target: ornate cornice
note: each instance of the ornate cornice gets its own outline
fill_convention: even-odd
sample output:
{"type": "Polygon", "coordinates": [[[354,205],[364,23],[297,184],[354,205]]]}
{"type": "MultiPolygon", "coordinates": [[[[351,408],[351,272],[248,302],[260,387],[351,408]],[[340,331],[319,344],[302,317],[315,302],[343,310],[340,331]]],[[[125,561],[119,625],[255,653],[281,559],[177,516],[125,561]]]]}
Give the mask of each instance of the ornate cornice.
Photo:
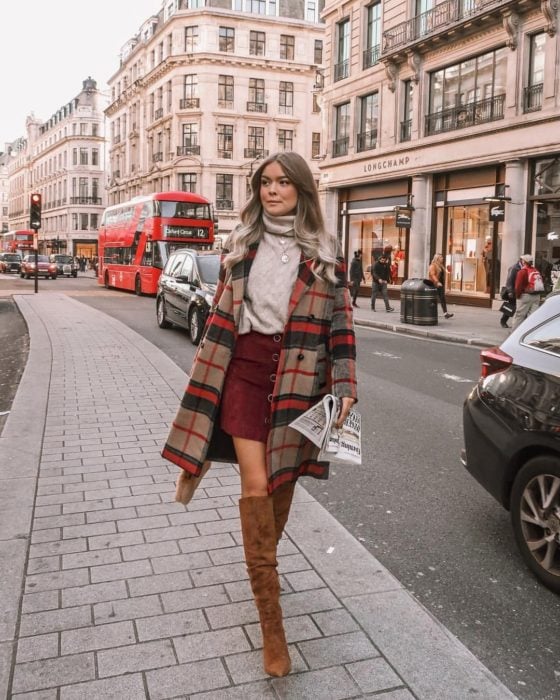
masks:
{"type": "Polygon", "coordinates": [[[541,11],[545,18],[547,23],[545,30],[551,37],[555,35],[557,30],[557,22],[558,0],[541,0],[541,11]]]}
{"type": "Polygon", "coordinates": [[[519,15],[513,11],[503,16],[503,26],[507,33],[508,37],[506,40],[506,45],[513,50],[516,50],[518,42],[518,31],[520,20],[519,15]]]}

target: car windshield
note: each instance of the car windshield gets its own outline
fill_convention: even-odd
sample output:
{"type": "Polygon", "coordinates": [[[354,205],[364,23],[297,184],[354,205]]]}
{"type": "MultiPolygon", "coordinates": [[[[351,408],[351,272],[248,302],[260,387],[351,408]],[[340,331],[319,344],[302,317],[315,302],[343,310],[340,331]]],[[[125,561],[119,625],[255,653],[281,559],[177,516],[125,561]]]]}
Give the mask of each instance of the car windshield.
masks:
{"type": "Polygon", "coordinates": [[[63,255],[56,255],[54,256],[53,256],[55,261],[59,263],[71,263],[73,259],[72,258],[71,256],[63,255]]]}
{"type": "Polygon", "coordinates": [[[21,260],[21,256],[16,254],[4,254],[2,257],[3,260],[9,262],[20,262],[21,260]]]}
{"type": "Polygon", "coordinates": [[[216,285],[217,283],[219,273],[220,257],[219,255],[202,255],[198,257],[198,265],[201,278],[203,283],[208,284],[216,285]]]}
{"type": "MultiPolygon", "coordinates": [[[[37,260],[38,258],[38,262],[41,262],[46,263],[50,262],[48,256],[44,255],[38,255],[37,260]]],[[[34,256],[31,256],[30,258],[30,262],[34,262],[34,256]]]]}

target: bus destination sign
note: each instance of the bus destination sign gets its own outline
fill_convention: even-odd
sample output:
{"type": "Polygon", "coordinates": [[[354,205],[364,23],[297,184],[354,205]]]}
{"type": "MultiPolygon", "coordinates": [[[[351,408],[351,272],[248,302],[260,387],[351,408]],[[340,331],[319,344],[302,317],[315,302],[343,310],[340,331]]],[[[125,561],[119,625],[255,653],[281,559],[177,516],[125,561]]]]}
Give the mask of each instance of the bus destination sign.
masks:
{"type": "Polygon", "coordinates": [[[209,238],[209,229],[202,227],[187,227],[167,225],[164,228],[164,234],[166,238],[194,238],[205,239],[209,238]]]}

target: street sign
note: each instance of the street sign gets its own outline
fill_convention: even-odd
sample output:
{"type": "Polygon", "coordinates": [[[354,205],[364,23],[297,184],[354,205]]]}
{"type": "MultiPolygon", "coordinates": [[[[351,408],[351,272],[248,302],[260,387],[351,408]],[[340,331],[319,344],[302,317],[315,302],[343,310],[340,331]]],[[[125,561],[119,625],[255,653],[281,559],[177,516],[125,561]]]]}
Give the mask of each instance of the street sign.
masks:
{"type": "Polygon", "coordinates": [[[505,201],[500,201],[491,203],[489,209],[489,220],[492,222],[503,222],[505,219],[505,201]]]}
{"type": "Polygon", "coordinates": [[[398,228],[410,229],[411,227],[412,210],[407,208],[397,208],[395,211],[395,223],[398,228]]]}

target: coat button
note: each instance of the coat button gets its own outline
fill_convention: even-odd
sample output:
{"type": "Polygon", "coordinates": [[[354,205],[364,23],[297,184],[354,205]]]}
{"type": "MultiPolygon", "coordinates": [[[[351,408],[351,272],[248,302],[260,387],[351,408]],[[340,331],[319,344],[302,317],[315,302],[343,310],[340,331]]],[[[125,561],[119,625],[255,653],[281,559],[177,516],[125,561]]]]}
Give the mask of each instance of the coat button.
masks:
{"type": "Polygon", "coordinates": [[[280,334],[277,334],[273,336],[274,343],[275,342],[280,342],[282,337],[280,334]]]}
{"type": "Polygon", "coordinates": [[[299,355],[298,353],[297,359],[301,361],[302,360],[303,360],[305,356],[303,355],[305,354],[301,353],[299,355]]]}
{"type": "Polygon", "coordinates": [[[265,418],[264,423],[267,425],[271,424],[270,423],[270,418],[266,417],[268,418],[265,418]]]}
{"type": "Polygon", "coordinates": [[[279,355],[278,353],[274,353],[272,356],[272,360],[275,362],[278,362],[279,360],[279,355]]]}
{"type": "Polygon", "coordinates": [[[274,383],[276,380],[277,375],[274,373],[273,372],[270,376],[270,381],[274,383]]]}
{"type": "Polygon", "coordinates": [[[269,394],[267,398],[270,403],[272,402],[273,396],[272,394],[269,394]]]}

